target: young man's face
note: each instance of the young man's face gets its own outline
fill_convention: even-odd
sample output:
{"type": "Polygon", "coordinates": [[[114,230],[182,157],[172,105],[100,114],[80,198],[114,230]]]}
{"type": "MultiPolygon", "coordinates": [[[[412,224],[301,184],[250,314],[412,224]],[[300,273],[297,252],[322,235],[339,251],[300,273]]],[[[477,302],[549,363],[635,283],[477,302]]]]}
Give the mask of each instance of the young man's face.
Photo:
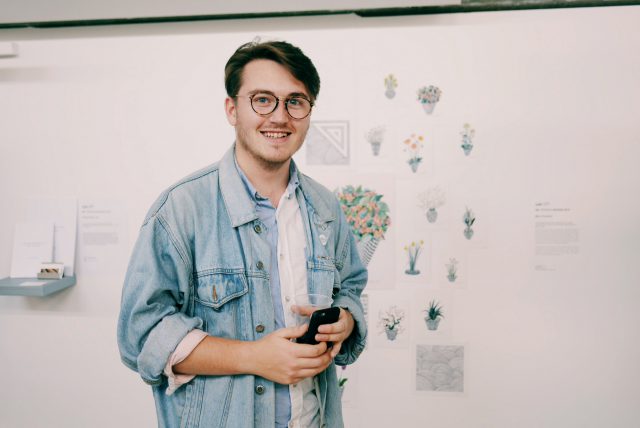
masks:
{"type": "Polygon", "coordinates": [[[242,83],[236,99],[227,98],[225,104],[228,121],[236,130],[236,150],[243,152],[255,161],[261,167],[269,169],[277,168],[288,162],[293,155],[302,145],[310,124],[310,115],[302,119],[295,119],[290,116],[285,109],[284,100],[280,101],[276,110],[270,114],[263,116],[256,113],[252,108],[249,96],[256,93],[271,93],[278,97],[286,97],[302,94],[308,99],[312,99],[304,84],[298,80],[285,68],[276,62],[270,60],[258,59],[246,64],[242,73],[242,83]]]}

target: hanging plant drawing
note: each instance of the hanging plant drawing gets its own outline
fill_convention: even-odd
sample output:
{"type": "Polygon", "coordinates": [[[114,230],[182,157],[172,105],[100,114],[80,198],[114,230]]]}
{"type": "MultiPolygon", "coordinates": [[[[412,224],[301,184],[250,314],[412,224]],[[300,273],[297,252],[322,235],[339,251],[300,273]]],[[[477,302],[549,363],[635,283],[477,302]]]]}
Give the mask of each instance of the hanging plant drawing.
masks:
{"type": "Polygon", "coordinates": [[[442,92],[438,87],[431,85],[419,88],[417,92],[417,99],[421,104],[426,114],[432,114],[436,104],[440,99],[442,92]]]}
{"type": "Polygon", "coordinates": [[[385,96],[389,99],[391,99],[395,97],[395,89],[398,85],[397,80],[393,74],[388,74],[390,75],[386,76],[384,81],[386,90],[385,92],[385,96]]]}
{"type": "Polygon", "coordinates": [[[457,274],[458,264],[458,260],[454,258],[450,258],[448,263],[445,264],[445,265],[447,269],[447,279],[451,282],[455,282],[458,277],[457,274]]]}
{"type": "Polygon", "coordinates": [[[473,139],[475,135],[475,130],[466,122],[463,126],[463,131],[461,131],[462,141],[461,147],[465,155],[468,156],[473,148],[473,139]]]}
{"type": "Polygon", "coordinates": [[[424,242],[422,239],[419,243],[413,242],[409,245],[404,247],[405,252],[407,253],[408,259],[409,269],[405,270],[405,274],[410,275],[416,275],[420,274],[420,271],[415,269],[418,258],[421,253],[424,242]]]}
{"type": "Polygon", "coordinates": [[[404,140],[404,151],[408,154],[409,158],[407,162],[411,168],[412,172],[416,173],[419,165],[422,161],[421,152],[424,146],[423,143],[424,137],[421,135],[412,134],[410,137],[404,140]]]}
{"type": "Polygon", "coordinates": [[[380,311],[379,315],[378,326],[381,331],[385,333],[388,340],[392,341],[396,340],[397,336],[404,331],[404,327],[403,323],[405,316],[404,311],[396,306],[394,304],[384,311],[380,311]]]}
{"type": "Polygon", "coordinates": [[[466,239],[470,240],[473,236],[474,235],[474,231],[472,227],[475,222],[476,218],[473,212],[467,207],[463,216],[463,221],[465,225],[465,228],[463,233],[466,239]]]}
{"type": "Polygon", "coordinates": [[[431,187],[418,195],[419,207],[423,210],[429,223],[435,223],[438,217],[437,209],[445,204],[446,200],[444,193],[440,187],[431,187]]]}
{"type": "Polygon", "coordinates": [[[439,324],[442,318],[444,318],[442,307],[439,303],[434,300],[430,301],[427,309],[422,312],[426,312],[425,321],[428,330],[434,331],[438,329],[439,324]]]}
{"type": "Polygon", "coordinates": [[[384,139],[386,128],[383,126],[376,126],[368,131],[365,135],[366,140],[368,141],[371,146],[372,150],[374,156],[378,156],[380,152],[381,145],[384,139]]]}

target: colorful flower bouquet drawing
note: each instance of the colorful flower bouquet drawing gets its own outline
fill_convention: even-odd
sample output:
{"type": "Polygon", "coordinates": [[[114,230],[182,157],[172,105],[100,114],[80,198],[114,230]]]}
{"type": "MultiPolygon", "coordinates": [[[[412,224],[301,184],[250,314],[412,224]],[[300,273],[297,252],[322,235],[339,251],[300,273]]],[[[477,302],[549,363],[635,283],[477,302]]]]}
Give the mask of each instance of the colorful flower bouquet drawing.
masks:
{"type": "Polygon", "coordinates": [[[462,142],[461,147],[463,149],[465,156],[468,156],[473,148],[473,139],[475,135],[475,129],[471,128],[471,126],[466,122],[463,127],[463,131],[461,131],[462,138],[462,142]]]}
{"type": "Polygon", "coordinates": [[[401,332],[404,331],[404,327],[402,323],[404,319],[405,315],[403,310],[394,305],[389,307],[386,311],[380,311],[379,316],[378,325],[381,331],[385,333],[389,341],[394,341],[401,332]]]}
{"type": "Polygon", "coordinates": [[[383,195],[377,193],[371,190],[359,186],[347,185],[337,192],[337,196],[343,211],[351,227],[358,244],[358,252],[363,263],[366,267],[370,261],[380,240],[383,239],[391,223],[388,206],[382,199],[383,195]]]}
{"type": "Polygon", "coordinates": [[[438,214],[437,209],[445,204],[446,200],[444,193],[440,187],[431,187],[426,190],[418,195],[419,203],[420,208],[425,211],[426,216],[429,223],[433,223],[437,220],[438,214]]]}
{"type": "Polygon", "coordinates": [[[434,331],[438,329],[439,324],[441,320],[444,316],[441,305],[434,300],[429,302],[429,307],[422,312],[426,312],[425,320],[428,330],[434,331]]]}
{"type": "Polygon", "coordinates": [[[427,114],[431,114],[433,111],[437,102],[439,101],[442,91],[438,87],[431,85],[429,86],[421,87],[417,92],[418,100],[422,105],[424,110],[427,114]]]}
{"type": "Polygon", "coordinates": [[[447,269],[447,279],[451,282],[455,282],[457,278],[458,260],[454,258],[450,258],[448,263],[445,264],[445,265],[447,269]]]}
{"type": "Polygon", "coordinates": [[[474,229],[473,231],[472,227],[476,219],[476,218],[473,212],[467,207],[463,216],[463,221],[465,225],[465,228],[463,233],[466,239],[470,240],[474,233],[474,229]]]}
{"type": "Polygon", "coordinates": [[[398,85],[397,80],[393,74],[388,74],[390,75],[386,76],[384,81],[386,90],[385,92],[385,96],[389,99],[391,99],[395,97],[395,89],[398,85]]]}
{"type": "Polygon", "coordinates": [[[374,156],[378,156],[380,152],[380,148],[385,136],[386,128],[383,126],[376,126],[368,131],[365,135],[366,140],[370,143],[374,156]]]}
{"type": "Polygon", "coordinates": [[[412,275],[416,275],[420,274],[420,271],[415,269],[418,258],[422,251],[424,241],[421,240],[418,244],[412,241],[411,245],[405,246],[404,249],[406,252],[408,257],[409,269],[405,270],[405,274],[412,275]]]}
{"type": "Polygon", "coordinates": [[[424,145],[423,146],[424,137],[420,135],[413,134],[404,141],[404,150],[409,156],[408,163],[411,168],[412,172],[417,172],[418,167],[423,159],[420,155],[424,145]]]}

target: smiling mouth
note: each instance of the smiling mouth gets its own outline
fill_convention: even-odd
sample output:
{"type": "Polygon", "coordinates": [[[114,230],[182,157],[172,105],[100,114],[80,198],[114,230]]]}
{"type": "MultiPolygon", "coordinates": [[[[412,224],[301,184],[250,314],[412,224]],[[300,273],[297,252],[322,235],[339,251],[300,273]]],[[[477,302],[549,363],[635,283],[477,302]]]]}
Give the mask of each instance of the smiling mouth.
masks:
{"type": "Polygon", "coordinates": [[[277,139],[284,138],[292,134],[290,133],[292,132],[285,132],[265,131],[261,131],[261,134],[270,139],[277,139]]]}

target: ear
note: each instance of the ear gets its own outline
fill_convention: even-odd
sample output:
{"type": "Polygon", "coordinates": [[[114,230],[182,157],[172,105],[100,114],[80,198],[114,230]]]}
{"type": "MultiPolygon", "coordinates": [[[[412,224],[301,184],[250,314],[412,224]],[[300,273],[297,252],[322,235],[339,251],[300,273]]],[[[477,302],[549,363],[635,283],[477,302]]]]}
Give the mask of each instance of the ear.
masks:
{"type": "Polygon", "coordinates": [[[234,99],[228,96],[225,100],[225,111],[227,118],[228,121],[230,125],[235,126],[237,121],[236,114],[237,116],[237,107],[234,99]]]}

